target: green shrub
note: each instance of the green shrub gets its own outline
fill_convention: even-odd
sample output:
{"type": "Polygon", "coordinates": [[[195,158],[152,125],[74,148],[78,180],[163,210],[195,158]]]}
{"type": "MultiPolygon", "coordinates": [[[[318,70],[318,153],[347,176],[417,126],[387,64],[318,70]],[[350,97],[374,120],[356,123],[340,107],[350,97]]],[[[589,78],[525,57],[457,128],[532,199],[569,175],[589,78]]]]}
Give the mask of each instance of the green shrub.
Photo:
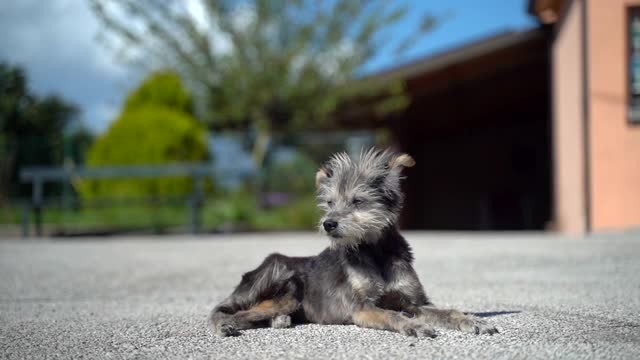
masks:
{"type": "Polygon", "coordinates": [[[316,229],[320,217],[320,213],[317,207],[314,193],[300,196],[291,202],[281,206],[266,210],[257,211],[250,221],[250,228],[258,230],[308,230],[312,231],[316,229]]]}
{"type": "Polygon", "coordinates": [[[215,197],[209,198],[204,207],[202,215],[203,217],[203,223],[208,225],[215,229],[247,229],[251,220],[255,215],[258,210],[255,196],[249,192],[243,191],[235,191],[228,193],[218,193],[215,197]]]}
{"type": "Polygon", "coordinates": [[[265,181],[267,186],[268,191],[283,192],[293,194],[306,194],[315,192],[315,173],[318,167],[316,163],[308,157],[302,153],[297,153],[293,158],[287,161],[278,161],[266,169],[266,177],[265,181]]]}
{"type": "Polygon", "coordinates": [[[268,209],[259,208],[257,203],[255,194],[243,191],[239,191],[222,195],[208,201],[203,212],[203,223],[207,226],[216,229],[252,230],[256,231],[271,230],[307,230],[314,231],[317,227],[320,214],[316,204],[315,194],[305,194],[296,196],[293,200],[285,204],[268,209]]]}
{"type": "MultiPolygon", "coordinates": [[[[128,111],[118,118],[105,134],[97,139],[89,151],[87,161],[88,166],[130,165],[141,164],[164,164],[176,162],[191,162],[207,160],[206,130],[187,114],[175,111],[169,108],[156,106],[147,106],[128,111]]],[[[156,178],[147,179],[98,180],[84,182],[81,186],[81,194],[86,198],[107,196],[112,197],[133,197],[171,195],[182,195],[190,192],[192,187],[191,180],[186,178],[156,178]]]]}
{"type": "Polygon", "coordinates": [[[149,106],[157,106],[166,107],[176,111],[188,114],[193,116],[193,101],[191,96],[188,91],[184,88],[178,75],[171,71],[158,71],[148,76],[139,87],[128,96],[124,105],[123,112],[149,106]]]}
{"type": "MultiPolygon", "coordinates": [[[[106,133],[99,137],[88,151],[87,166],[100,166],[164,164],[180,162],[194,162],[206,160],[208,156],[206,129],[193,117],[192,104],[192,97],[182,85],[179,77],[171,71],[161,71],[152,74],[135,90],[127,98],[121,115],[110,127],[106,133]]],[[[84,181],[80,185],[80,193],[84,198],[101,197],[160,197],[168,195],[184,195],[192,190],[191,180],[187,178],[162,178],[150,179],[129,179],[84,181]]]]}

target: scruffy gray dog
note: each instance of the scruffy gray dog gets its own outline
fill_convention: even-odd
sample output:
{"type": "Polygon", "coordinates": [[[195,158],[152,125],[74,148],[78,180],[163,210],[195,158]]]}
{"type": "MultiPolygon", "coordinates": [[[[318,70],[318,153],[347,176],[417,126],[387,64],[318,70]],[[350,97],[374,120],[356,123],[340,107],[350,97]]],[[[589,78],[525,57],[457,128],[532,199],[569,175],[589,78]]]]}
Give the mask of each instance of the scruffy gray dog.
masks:
{"type": "Polygon", "coordinates": [[[320,168],[316,175],[318,202],[324,214],[320,222],[320,230],[330,238],[330,246],[318,255],[310,257],[289,257],[279,254],[269,255],[258,268],[243,275],[241,282],[230,296],[213,309],[210,316],[210,323],[215,334],[222,336],[237,335],[239,330],[265,326],[288,327],[293,323],[310,322],[324,324],[355,324],[362,327],[394,331],[405,335],[421,337],[435,337],[434,325],[477,334],[495,334],[497,329],[479,318],[454,310],[436,308],[426,295],[415,271],[412,266],[413,257],[409,244],[399,233],[396,224],[403,198],[400,188],[402,168],[414,166],[414,161],[409,155],[371,149],[354,160],[344,153],[336,154],[320,168]]]}

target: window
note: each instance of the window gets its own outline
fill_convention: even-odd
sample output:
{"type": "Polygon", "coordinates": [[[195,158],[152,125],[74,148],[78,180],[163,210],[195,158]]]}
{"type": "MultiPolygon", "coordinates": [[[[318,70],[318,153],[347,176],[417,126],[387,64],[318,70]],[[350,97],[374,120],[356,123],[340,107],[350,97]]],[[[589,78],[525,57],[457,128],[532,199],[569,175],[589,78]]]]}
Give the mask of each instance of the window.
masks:
{"type": "Polygon", "coordinates": [[[628,107],[628,121],[633,124],[640,124],[640,7],[630,7],[628,13],[627,27],[628,31],[628,85],[629,98],[628,107]]]}

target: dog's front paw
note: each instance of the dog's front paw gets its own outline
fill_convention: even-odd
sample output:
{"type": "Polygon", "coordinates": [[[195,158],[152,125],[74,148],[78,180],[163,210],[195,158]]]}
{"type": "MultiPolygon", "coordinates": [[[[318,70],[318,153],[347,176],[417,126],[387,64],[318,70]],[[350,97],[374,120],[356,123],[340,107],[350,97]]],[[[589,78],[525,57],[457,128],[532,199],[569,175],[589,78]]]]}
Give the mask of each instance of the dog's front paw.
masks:
{"type": "Polygon", "coordinates": [[[484,320],[476,317],[468,316],[463,319],[461,319],[458,326],[461,331],[477,334],[487,334],[492,335],[498,333],[498,329],[484,320]]]}
{"type": "Polygon", "coordinates": [[[279,315],[272,319],[271,320],[271,327],[274,328],[287,328],[291,326],[291,317],[288,315],[279,315]]]}
{"type": "Polygon", "coordinates": [[[436,333],[435,329],[425,324],[420,324],[412,323],[403,327],[400,332],[404,335],[416,337],[421,338],[436,338],[436,333]]]}

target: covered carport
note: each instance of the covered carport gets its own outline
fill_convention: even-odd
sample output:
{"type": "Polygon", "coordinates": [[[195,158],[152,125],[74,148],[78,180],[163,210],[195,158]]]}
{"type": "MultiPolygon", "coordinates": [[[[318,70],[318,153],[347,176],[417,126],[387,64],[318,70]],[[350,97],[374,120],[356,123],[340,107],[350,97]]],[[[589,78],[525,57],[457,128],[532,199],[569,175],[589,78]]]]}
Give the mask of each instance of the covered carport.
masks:
{"type": "Polygon", "coordinates": [[[412,101],[406,109],[379,122],[391,130],[393,141],[400,149],[409,153],[416,159],[417,166],[408,170],[405,184],[407,196],[402,221],[404,228],[451,230],[509,230],[544,229],[551,218],[552,180],[550,121],[550,69],[546,34],[544,28],[520,32],[507,32],[393,69],[374,75],[377,80],[388,81],[404,80],[412,101]]]}

